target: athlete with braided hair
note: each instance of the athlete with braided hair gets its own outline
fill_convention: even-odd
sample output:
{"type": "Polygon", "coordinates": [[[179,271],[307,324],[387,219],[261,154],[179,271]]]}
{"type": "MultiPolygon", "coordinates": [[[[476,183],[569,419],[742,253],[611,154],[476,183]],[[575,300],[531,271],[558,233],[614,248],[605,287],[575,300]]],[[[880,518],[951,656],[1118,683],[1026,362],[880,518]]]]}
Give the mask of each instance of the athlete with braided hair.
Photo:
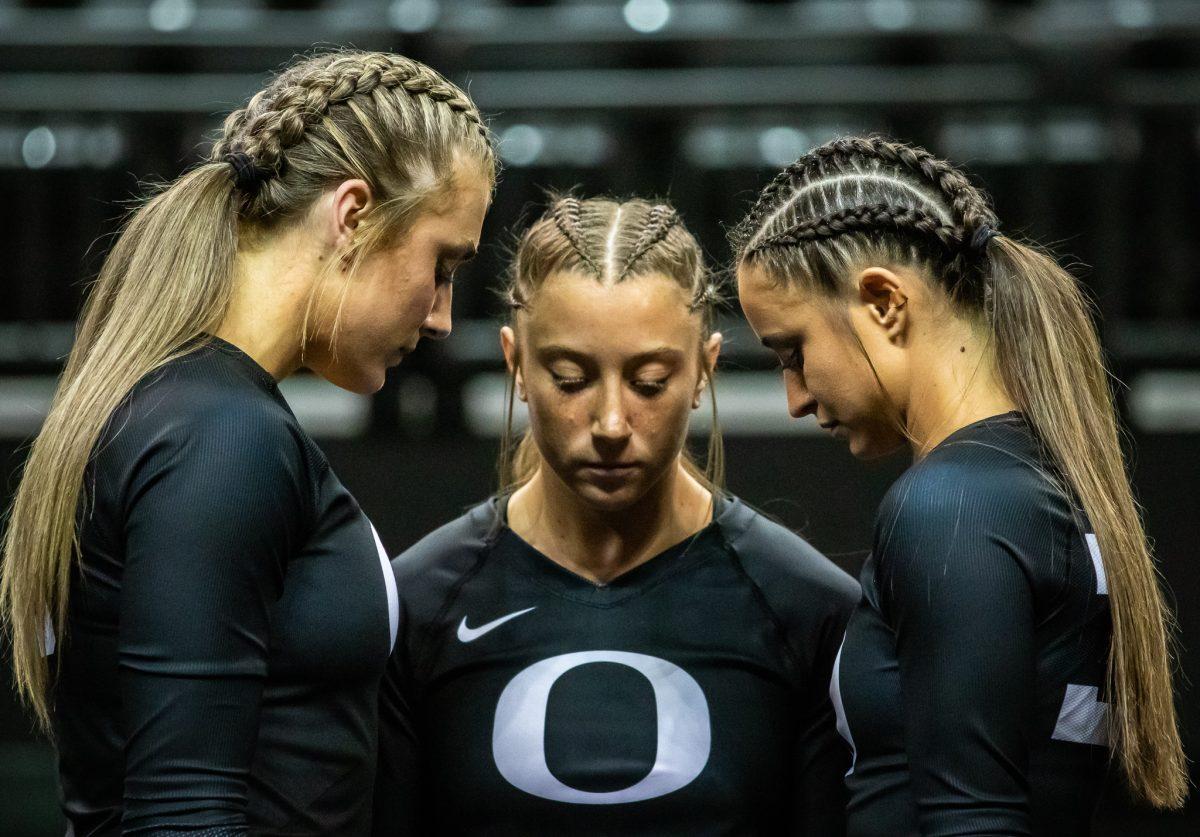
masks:
{"type": "Polygon", "coordinates": [[[781,359],[791,415],[812,415],[857,456],[870,459],[907,445],[916,461],[887,494],[877,516],[873,550],[860,575],[863,597],[848,627],[830,685],[841,731],[856,753],[846,781],[850,794],[847,831],[854,837],[917,835],[1087,835],[1109,763],[1116,762],[1134,795],[1160,808],[1178,808],[1186,795],[1186,777],[1172,698],[1165,609],[1119,447],[1115,409],[1088,306],[1077,282],[1046,253],[998,233],[998,221],[987,199],[957,168],[922,149],[871,135],[834,140],[791,164],[768,186],[733,236],[742,308],[755,332],[781,359]]]}
{"type": "Polygon", "coordinates": [[[450,331],[451,274],[476,248],[495,177],[493,152],[479,113],[464,93],[427,66],[397,55],[340,51],[299,61],[228,118],[211,156],[133,213],[93,288],[56,399],[27,464],[6,533],[0,597],[19,689],[53,736],[58,753],[63,803],[73,834],[352,835],[368,833],[375,759],[377,686],[398,629],[394,576],[374,530],[283,400],[276,383],[304,365],[342,388],[369,394],[421,337],[441,338],[450,331]]]}
{"type": "Polygon", "coordinates": [[[556,201],[519,241],[506,290],[513,318],[500,334],[514,396],[529,406],[530,429],[515,453],[502,453],[503,491],[394,559],[400,599],[399,639],[383,687],[375,833],[381,837],[422,834],[591,835],[836,835],[842,833],[848,748],[838,736],[827,685],[838,641],[859,592],[852,580],[796,536],[722,491],[720,436],[714,425],[705,472],[685,454],[688,420],[713,372],[722,338],[712,331],[713,290],[698,245],[667,204],[567,197],[556,201]]]}

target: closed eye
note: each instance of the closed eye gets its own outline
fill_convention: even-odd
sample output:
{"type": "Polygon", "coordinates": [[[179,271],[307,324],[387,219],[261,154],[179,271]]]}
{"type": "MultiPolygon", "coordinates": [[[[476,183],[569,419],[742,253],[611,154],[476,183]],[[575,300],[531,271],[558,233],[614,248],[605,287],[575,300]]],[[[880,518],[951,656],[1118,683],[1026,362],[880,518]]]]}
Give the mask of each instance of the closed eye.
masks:
{"type": "Polygon", "coordinates": [[[562,376],[552,373],[551,374],[554,384],[561,391],[568,394],[581,391],[587,384],[586,379],[581,377],[572,377],[562,376]]]}
{"type": "Polygon", "coordinates": [[[644,379],[632,382],[632,386],[641,396],[649,398],[654,397],[665,391],[669,378],[663,378],[655,380],[644,379]]]}

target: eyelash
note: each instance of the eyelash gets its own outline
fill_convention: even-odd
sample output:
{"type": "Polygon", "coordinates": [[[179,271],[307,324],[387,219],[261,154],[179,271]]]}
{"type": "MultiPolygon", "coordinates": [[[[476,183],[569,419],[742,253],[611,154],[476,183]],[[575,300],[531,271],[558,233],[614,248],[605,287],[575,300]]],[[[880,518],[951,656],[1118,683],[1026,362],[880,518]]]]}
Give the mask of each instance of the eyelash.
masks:
{"type": "MultiPolygon", "coordinates": [[[[635,381],[631,385],[644,397],[650,398],[657,396],[666,389],[668,378],[664,379],[635,381]]],[[[570,378],[558,376],[551,373],[554,383],[559,390],[568,394],[573,394],[580,391],[586,386],[587,382],[585,378],[570,378]]]]}
{"type": "Polygon", "coordinates": [[[787,355],[780,358],[780,368],[790,370],[799,371],[803,371],[803,356],[798,349],[792,349],[787,355]]]}
{"type": "Polygon", "coordinates": [[[435,270],[435,280],[436,284],[453,284],[454,270],[447,271],[444,265],[439,264],[435,270]]]}

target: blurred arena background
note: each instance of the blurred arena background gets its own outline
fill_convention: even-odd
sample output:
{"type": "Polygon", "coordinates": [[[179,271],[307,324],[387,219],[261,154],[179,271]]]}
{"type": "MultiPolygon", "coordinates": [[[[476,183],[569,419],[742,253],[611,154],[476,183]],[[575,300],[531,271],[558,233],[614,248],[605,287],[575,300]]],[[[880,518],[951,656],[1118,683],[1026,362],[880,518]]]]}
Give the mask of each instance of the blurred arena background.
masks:
{"type": "MultiPolygon", "coordinates": [[[[261,86],[268,70],[317,45],[393,50],[424,60],[468,88],[495,128],[505,166],[478,260],[456,279],[454,334],[447,343],[423,345],[375,397],[356,397],[304,376],[285,382],[282,390],[376,524],[390,552],[399,551],[494,488],[494,459],[504,411],[495,290],[508,232],[538,204],[544,187],[669,196],[719,266],[729,257],[723,234],[765,179],[808,148],[842,132],[883,130],[964,163],[990,187],[1007,228],[1052,245],[1076,267],[1093,292],[1130,435],[1135,484],[1181,624],[1179,691],[1187,751],[1200,756],[1200,649],[1200,562],[1200,106],[1200,1],[1188,0],[394,0],[0,0],[0,500],[6,508],[29,440],[39,427],[67,350],[80,300],[140,182],[169,179],[196,160],[221,116],[261,86]]],[[[874,508],[905,459],[862,467],[809,421],[789,421],[777,372],[733,309],[724,318],[728,346],[716,392],[726,430],[730,487],[800,531],[853,574],[867,554],[874,508]]],[[[0,835],[62,835],[51,751],[15,704],[5,676],[0,702],[0,835]]],[[[1130,809],[1114,789],[1099,818],[1098,835],[1184,835],[1200,831],[1200,803],[1169,817],[1130,809]]]]}

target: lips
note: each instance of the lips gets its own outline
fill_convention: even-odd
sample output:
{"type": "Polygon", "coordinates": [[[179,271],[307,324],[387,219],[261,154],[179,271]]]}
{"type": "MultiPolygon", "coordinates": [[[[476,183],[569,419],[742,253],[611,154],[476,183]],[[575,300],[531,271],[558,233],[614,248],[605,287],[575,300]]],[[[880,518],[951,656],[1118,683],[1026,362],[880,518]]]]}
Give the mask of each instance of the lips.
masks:
{"type": "Polygon", "coordinates": [[[641,466],[637,463],[597,463],[593,462],[584,464],[582,468],[583,473],[591,480],[600,482],[621,481],[632,478],[641,466]]]}
{"type": "Polygon", "coordinates": [[[844,426],[839,422],[835,420],[831,420],[826,422],[819,422],[819,426],[827,431],[833,437],[838,438],[840,433],[840,428],[844,426]]]}

